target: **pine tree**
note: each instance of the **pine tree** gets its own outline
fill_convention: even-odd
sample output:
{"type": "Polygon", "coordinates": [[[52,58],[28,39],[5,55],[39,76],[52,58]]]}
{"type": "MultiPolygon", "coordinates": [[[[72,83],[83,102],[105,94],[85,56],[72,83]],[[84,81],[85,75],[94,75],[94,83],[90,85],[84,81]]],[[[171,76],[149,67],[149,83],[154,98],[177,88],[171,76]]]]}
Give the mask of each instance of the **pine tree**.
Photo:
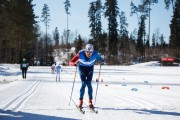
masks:
{"type": "Polygon", "coordinates": [[[90,25],[88,26],[92,29],[91,30],[90,36],[94,39],[96,35],[96,15],[95,2],[91,2],[90,4],[90,8],[89,9],[88,14],[90,25]]]}
{"type": "Polygon", "coordinates": [[[45,25],[46,32],[45,43],[45,65],[47,65],[48,49],[48,41],[47,30],[49,25],[47,24],[50,22],[50,18],[48,17],[50,17],[49,10],[50,12],[48,5],[46,4],[44,4],[42,11],[42,17],[41,15],[42,20],[41,20],[45,25]]]}
{"type": "Polygon", "coordinates": [[[121,61],[126,62],[126,61],[128,58],[128,54],[130,54],[129,51],[129,40],[127,28],[128,26],[127,20],[124,12],[122,12],[124,11],[120,12],[119,19],[120,17],[120,28],[119,32],[120,30],[119,36],[120,36],[119,40],[120,46],[120,50],[122,54],[122,58],[123,57],[121,61]]]}
{"type": "Polygon", "coordinates": [[[173,17],[170,25],[171,32],[170,39],[170,44],[171,48],[175,49],[175,53],[176,57],[180,57],[180,0],[177,0],[175,4],[175,8],[173,13],[173,17]]]}
{"type": "Polygon", "coordinates": [[[109,30],[108,34],[109,40],[108,45],[109,49],[108,47],[109,51],[109,57],[112,56],[117,57],[117,48],[118,38],[118,34],[117,30],[118,32],[117,26],[118,28],[117,17],[119,14],[119,10],[117,2],[117,0],[106,0],[105,3],[104,7],[105,9],[105,13],[104,13],[106,18],[108,19],[108,32],[109,30]]]}
{"type": "Polygon", "coordinates": [[[101,15],[102,9],[101,0],[97,0],[96,2],[92,2],[90,3],[90,7],[88,13],[89,20],[90,24],[89,26],[91,29],[91,33],[90,35],[92,36],[92,40],[88,41],[93,44],[95,49],[98,50],[100,49],[100,39],[102,38],[100,38],[102,35],[102,28],[101,19],[101,15]]]}
{"type": "Polygon", "coordinates": [[[69,9],[71,6],[70,1],[69,0],[65,0],[64,5],[65,5],[65,9],[67,16],[67,25],[66,38],[67,39],[66,42],[67,46],[69,42],[69,38],[68,40],[69,36],[68,21],[68,15],[70,15],[69,9]]]}
{"type": "Polygon", "coordinates": [[[145,16],[145,18],[149,17],[149,24],[148,37],[148,41],[147,39],[146,43],[149,44],[148,42],[150,41],[150,35],[151,37],[150,32],[150,19],[151,15],[150,17],[151,5],[155,4],[153,3],[158,3],[158,0],[142,0],[141,5],[140,3],[137,7],[132,1],[131,3],[130,7],[131,5],[131,15],[136,14],[138,19],[138,23],[140,24],[140,22],[139,22],[141,18],[141,16],[145,16]],[[139,13],[141,14],[139,18],[138,16],[138,12],[139,13]]]}
{"type": "MultiPolygon", "coordinates": [[[[150,20],[151,18],[150,17],[152,16],[150,14],[152,13],[150,12],[151,11],[151,5],[153,5],[154,3],[158,3],[158,0],[143,0],[142,5],[140,5],[140,11],[145,12],[145,13],[149,17],[149,31],[148,31],[148,40],[150,40],[150,26],[152,26],[150,25],[150,20]]],[[[149,43],[146,43],[149,44],[149,43]]],[[[148,42],[148,41],[147,41],[148,42]]]]}
{"type": "Polygon", "coordinates": [[[1,61],[11,63],[15,63],[13,62],[19,63],[22,58],[23,57],[27,57],[25,58],[29,60],[32,58],[35,51],[33,50],[34,46],[33,46],[36,35],[36,33],[34,33],[34,24],[36,23],[35,19],[36,17],[34,14],[33,9],[32,0],[13,0],[9,1],[5,1],[4,5],[2,6],[4,7],[1,15],[1,19],[0,21],[2,20],[4,24],[2,27],[3,27],[1,34],[3,34],[2,42],[3,48],[0,48],[1,49],[3,49],[3,53],[1,55],[7,57],[2,57],[1,61]]]}
{"type": "Polygon", "coordinates": [[[156,47],[156,43],[155,34],[153,32],[152,39],[152,48],[155,48],[156,47]]]}
{"type": "Polygon", "coordinates": [[[83,41],[80,35],[78,35],[78,37],[75,41],[75,43],[76,53],[80,51],[82,49],[83,45],[83,41]]]}
{"type": "Polygon", "coordinates": [[[97,46],[98,50],[97,48],[98,52],[100,47],[101,46],[100,41],[102,34],[102,26],[101,19],[102,9],[102,5],[101,0],[97,0],[96,3],[96,38],[95,38],[97,42],[97,46]]]}
{"type": "Polygon", "coordinates": [[[8,32],[6,23],[7,21],[5,20],[8,20],[7,11],[9,8],[9,2],[5,0],[1,0],[0,3],[0,62],[11,62],[7,60],[9,59],[9,57],[7,52],[8,52],[9,45],[8,42],[9,44],[9,39],[7,39],[7,34],[8,32]]]}
{"type": "Polygon", "coordinates": [[[140,56],[142,59],[143,62],[144,60],[144,48],[143,39],[145,32],[145,17],[143,16],[141,16],[141,20],[138,32],[137,46],[137,50],[140,54],[140,56]]]}
{"type": "Polygon", "coordinates": [[[168,10],[171,3],[173,10],[174,12],[175,8],[175,5],[174,4],[176,0],[164,0],[165,4],[165,8],[168,10]]]}
{"type": "Polygon", "coordinates": [[[127,29],[128,25],[126,17],[124,12],[120,12],[120,16],[119,14],[120,20],[120,31],[119,29],[120,33],[119,36],[120,34],[120,42],[121,44],[120,48],[124,49],[122,48],[128,48],[128,33],[127,29]]]}
{"type": "Polygon", "coordinates": [[[165,42],[164,44],[164,38],[163,33],[160,38],[160,42],[161,50],[161,56],[163,56],[164,52],[163,51],[165,42]]]}
{"type": "Polygon", "coordinates": [[[59,32],[57,27],[56,27],[53,33],[53,37],[55,42],[55,46],[56,48],[59,44],[59,32]]]}

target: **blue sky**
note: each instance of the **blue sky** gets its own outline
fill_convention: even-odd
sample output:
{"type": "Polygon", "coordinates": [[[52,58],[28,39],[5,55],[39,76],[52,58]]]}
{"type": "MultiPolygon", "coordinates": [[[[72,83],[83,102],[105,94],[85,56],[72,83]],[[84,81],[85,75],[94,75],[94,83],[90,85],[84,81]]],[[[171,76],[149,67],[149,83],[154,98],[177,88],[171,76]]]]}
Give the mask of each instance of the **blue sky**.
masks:
{"type": "MultiPolygon", "coordinates": [[[[47,4],[50,10],[50,18],[51,20],[49,24],[50,26],[48,30],[49,35],[50,34],[54,31],[55,27],[59,27],[58,28],[60,35],[62,35],[64,29],[66,29],[67,23],[67,19],[64,6],[64,1],[66,0],[33,0],[33,4],[37,4],[34,7],[34,12],[36,16],[39,16],[39,18],[35,20],[40,21],[42,10],[44,4],[47,4]]],[[[73,33],[77,32],[79,34],[84,38],[89,38],[90,31],[89,24],[88,12],[89,8],[89,3],[95,0],[70,0],[71,4],[69,20],[69,28],[73,33]]],[[[168,41],[170,32],[169,24],[170,24],[172,13],[172,9],[167,10],[165,9],[164,0],[159,0],[159,3],[152,6],[151,15],[151,37],[153,32],[157,31],[158,28],[160,35],[163,34],[165,38],[165,41],[168,41]]],[[[136,28],[137,28],[138,22],[136,15],[130,16],[130,2],[132,1],[137,5],[139,4],[141,0],[118,0],[118,6],[120,10],[120,11],[124,11],[126,13],[127,21],[129,25],[128,27],[128,31],[131,32],[136,28]]],[[[102,18],[102,22],[103,30],[107,32],[107,19],[103,17],[102,18]]],[[[41,31],[44,32],[45,28],[44,24],[40,22],[41,31]]],[[[147,33],[148,31],[148,20],[146,20],[147,24],[146,25],[147,33]]],[[[103,4],[105,0],[101,0],[103,4]]]]}

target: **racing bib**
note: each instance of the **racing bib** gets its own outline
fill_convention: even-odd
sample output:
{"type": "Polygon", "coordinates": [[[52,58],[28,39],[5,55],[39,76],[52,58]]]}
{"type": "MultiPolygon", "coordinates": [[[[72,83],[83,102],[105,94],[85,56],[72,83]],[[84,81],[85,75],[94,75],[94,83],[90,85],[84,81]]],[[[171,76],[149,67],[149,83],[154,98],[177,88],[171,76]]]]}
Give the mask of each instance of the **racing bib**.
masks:
{"type": "Polygon", "coordinates": [[[22,67],[25,68],[27,67],[27,64],[23,63],[25,64],[22,64],[22,67]]]}

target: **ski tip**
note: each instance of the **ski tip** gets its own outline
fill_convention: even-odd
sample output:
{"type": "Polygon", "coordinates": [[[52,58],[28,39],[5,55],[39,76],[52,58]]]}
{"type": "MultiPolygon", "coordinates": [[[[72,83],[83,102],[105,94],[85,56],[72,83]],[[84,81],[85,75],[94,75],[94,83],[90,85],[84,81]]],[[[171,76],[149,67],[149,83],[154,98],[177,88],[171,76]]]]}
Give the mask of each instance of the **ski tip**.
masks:
{"type": "Polygon", "coordinates": [[[85,111],[81,109],[80,112],[83,114],[85,114],[85,111]]]}
{"type": "Polygon", "coordinates": [[[89,110],[92,112],[98,114],[98,110],[92,109],[89,110]]]}

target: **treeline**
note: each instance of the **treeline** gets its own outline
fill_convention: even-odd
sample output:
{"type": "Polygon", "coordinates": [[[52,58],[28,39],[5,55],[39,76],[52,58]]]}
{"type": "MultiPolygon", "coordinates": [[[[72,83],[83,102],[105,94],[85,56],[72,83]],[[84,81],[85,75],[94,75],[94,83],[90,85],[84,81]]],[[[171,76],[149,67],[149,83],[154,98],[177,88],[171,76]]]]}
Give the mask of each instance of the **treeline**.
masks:
{"type": "Polygon", "coordinates": [[[51,54],[53,51],[53,45],[52,40],[49,34],[43,35],[45,34],[40,33],[40,27],[38,26],[38,22],[35,20],[37,17],[34,12],[34,8],[33,10],[34,5],[32,3],[33,0],[1,0],[0,3],[0,63],[20,63],[23,58],[26,58],[31,65],[32,65],[34,61],[40,61],[41,65],[47,65],[47,62],[53,61],[51,54]]]}
{"type": "Polygon", "coordinates": [[[76,33],[75,34],[76,38],[72,37],[74,35],[68,28],[68,16],[70,13],[70,9],[71,5],[69,0],[64,0],[65,8],[65,12],[67,15],[67,26],[61,37],[57,27],[54,29],[52,37],[47,31],[50,22],[49,15],[50,17],[48,5],[44,4],[42,11],[42,22],[44,22],[46,29],[46,34],[39,33],[40,29],[36,20],[37,17],[34,13],[33,7],[32,0],[1,0],[0,3],[0,63],[18,63],[24,58],[28,59],[29,62],[40,61],[41,65],[47,65],[52,63],[53,59],[52,55],[53,49],[63,48],[67,50],[74,46],[76,47],[76,52],[81,49],[82,49],[85,43],[92,43],[96,49],[103,55],[105,59],[108,64],[130,64],[130,62],[137,60],[138,62],[142,62],[152,60],[158,60],[161,56],[166,55],[179,58],[180,56],[180,0],[164,0],[165,5],[167,10],[172,6],[173,10],[173,14],[172,19],[170,25],[170,29],[171,33],[169,37],[169,43],[164,42],[164,35],[159,33],[158,29],[155,33],[150,33],[150,15],[151,5],[158,4],[158,0],[149,0],[141,1],[139,5],[135,5],[132,1],[130,6],[131,10],[131,15],[137,14],[138,18],[138,23],[139,27],[134,29],[131,33],[127,30],[128,26],[127,20],[125,12],[119,10],[117,0],[105,0],[105,4],[102,4],[101,0],[95,0],[91,2],[88,11],[89,23],[89,27],[91,30],[91,34],[90,32],[91,39],[85,39],[76,33]],[[103,27],[101,23],[102,19],[107,19],[108,23],[108,27],[107,31],[103,30],[103,27]],[[145,25],[147,20],[149,20],[149,24],[145,25]],[[150,41],[150,34],[153,37],[150,41]],[[145,28],[149,28],[148,32],[145,28]]]}
{"type": "Polygon", "coordinates": [[[141,4],[135,5],[132,1],[130,5],[131,9],[131,15],[137,14],[139,27],[134,29],[134,31],[129,34],[129,32],[127,29],[128,25],[126,15],[124,11],[119,11],[118,4],[117,0],[105,0],[105,4],[102,4],[101,0],[96,0],[90,3],[90,6],[88,14],[91,31],[91,37],[93,38],[88,41],[94,44],[95,49],[99,50],[101,54],[105,57],[107,64],[131,64],[132,61],[143,62],[153,60],[160,60],[161,57],[166,56],[176,57],[178,60],[180,56],[180,0],[164,0],[165,5],[168,10],[172,5],[173,10],[173,14],[172,19],[170,25],[170,29],[171,33],[169,37],[169,43],[166,43],[164,39],[164,35],[159,33],[158,28],[155,33],[152,33],[152,38],[150,41],[150,15],[151,5],[158,4],[158,0],[149,0],[141,1],[141,4]],[[108,32],[103,31],[101,23],[102,16],[106,18],[108,22],[108,32]],[[148,25],[146,25],[146,20],[149,20],[148,25]],[[149,28],[148,32],[145,28],[149,28]]]}
{"type": "Polygon", "coordinates": [[[35,17],[36,17],[34,13],[33,14],[33,9],[32,0],[1,0],[0,7],[0,62],[3,63],[19,63],[22,58],[22,57],[26,57],[28,59],[32,58],[34,54],[34,48],[36,44],[36,41],[35,41],[37,37],[35,29],[35,22],[36,24],[35,17]]]}

